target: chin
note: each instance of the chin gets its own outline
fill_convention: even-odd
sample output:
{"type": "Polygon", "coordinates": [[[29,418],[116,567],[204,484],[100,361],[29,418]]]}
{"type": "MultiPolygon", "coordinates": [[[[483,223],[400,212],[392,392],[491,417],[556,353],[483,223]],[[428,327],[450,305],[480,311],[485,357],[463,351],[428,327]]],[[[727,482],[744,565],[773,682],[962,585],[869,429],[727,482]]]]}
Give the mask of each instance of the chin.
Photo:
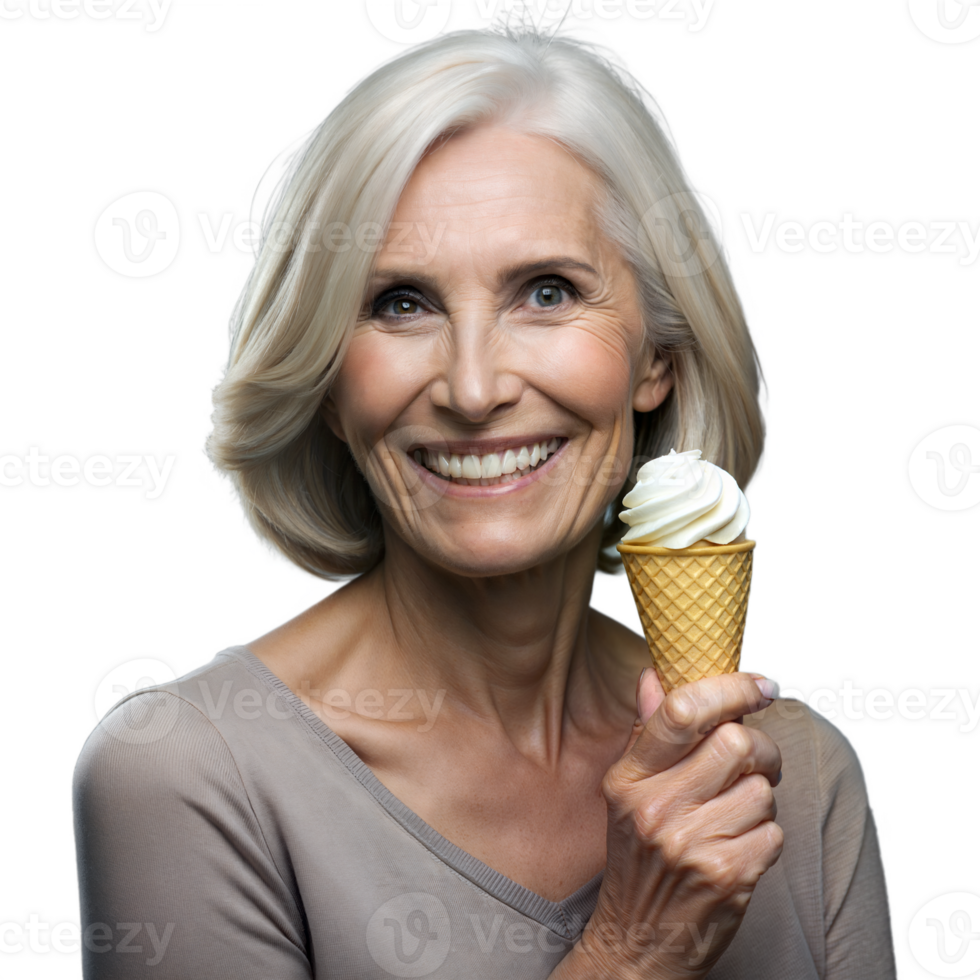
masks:
{"type": "Polygon", "coordinates": [[[503,575],[515,575],[529,570],[555,557],[555,549],[537,549],[524,547],[519,549],[495,547],[491,545],[478,548],[457,547],[445,550],[427,550],[423,556],[426,561],[454,575],[460,575],[466,578],[492,578],[503,575]]]}

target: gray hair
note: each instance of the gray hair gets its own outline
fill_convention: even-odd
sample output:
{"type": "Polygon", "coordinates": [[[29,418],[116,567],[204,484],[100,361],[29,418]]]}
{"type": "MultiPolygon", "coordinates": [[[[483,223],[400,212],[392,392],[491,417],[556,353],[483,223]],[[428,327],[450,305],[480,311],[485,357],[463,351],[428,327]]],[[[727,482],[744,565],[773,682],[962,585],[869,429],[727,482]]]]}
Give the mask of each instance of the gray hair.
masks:
{"type": "MultiPolygon", "coordinates": [[[[347,447],[329,429],[318,410],[343,360],[380,244],[405,184],[428,148],[458,131],[492,121],[558,141],[598,175],[607,192],[600,218],[630,264],[640,291],[647,340],[669,362],[675,385],[663,404],[651,413],[635,413],[634,465],[621,493],[632,487],[638,464],[670,451],[696,448],[746,486],[761,456],[764,428],[758,401],[759,364],[723,254],[644,90],[628,73],[586,43],[524,30],[454,32],[417,46],[370,74],[330,113],[301,150],[265,220],[261,248],[233,316],[233,335],[227,372],[214,391],[213,429],[206,447],[214,465],[231,476],[252,526],[302,568],[328,579],[370,570],[384,555],[380,513],[347,447]]],[[[602,544],[606,550],[624,531],[610,507],[602,544]]],[[[603,549],[598,567],[610,570],[620,565],[603,549]]]]}

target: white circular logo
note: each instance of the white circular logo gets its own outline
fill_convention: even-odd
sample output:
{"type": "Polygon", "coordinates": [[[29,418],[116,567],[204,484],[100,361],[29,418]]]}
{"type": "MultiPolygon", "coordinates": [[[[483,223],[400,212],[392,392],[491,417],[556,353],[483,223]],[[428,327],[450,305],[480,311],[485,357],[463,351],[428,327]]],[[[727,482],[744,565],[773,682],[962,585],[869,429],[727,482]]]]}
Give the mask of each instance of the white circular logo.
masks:
{"type": "Polygon", "coordinates": [[[365,0],[368,19],[377,31],[386,39],[402,44],[416,44],[434,37],[444,29],[449,18],[452,0],[365,0]]]}
{"type": "MultiPolygon", "coordinates": [[[[179,706],[178,698],[161,692],[154,696],[128,702],[119,709],[121,715],[115,720],[123,723],[113,725],[111,729],[114,736],[130,744],[148,744],[166,735],[175,723],[179,706]]],[[[96,717],[99,721],[123,698],[136,691],[168,683],[176,678],[176,674],[168,664],[156,659],[140,658],[117,666],[104,677],[96,689],[94,703],[96,717]]]]}
{"type": "Polygon", "coordinates": [[[966,425],[952,425],[937,430],[925,437],[914,449],[909,460],[909,479],[917,495],[931,506],[944,511],[958,511],[967,509],[980,503],[980,429],[966,425]]]}
{"type": "Polygon", "coordinates": [[[427,893],[414,892],[401,895],[387,902],[377,910],[369,921],[366,932],[367,947],[376,964],[392,976],[407,978],[426,976],[440,967],[447,957],[450,948],[451,928],[447,909],[439,899],[427,893]]]}
{"type": "Polygon", "coordinates": [[[926,903],[914,916],[909,927],[909,944],[916,961],[933,976],[941,978],[963,978],[980,971],[980,897],[969,892],[956,892],[940,896],[926,903]]]}
{"type": "Polygon", "coordinates": [[[180,236],[179,219],[175,208],[171,201],[161,194],[149,191],[142,191],[123,196],[108,206],[97,219],[94,234],[96,248],[101,258],[110,269],[128,277],[141,278],[154,275],[164,270],[173,262],[178,249],[180,236]]]}
{"type": "Polygon", "coordinates": [[[964,43],[976,39],[980,34],[980,0],[909,0],[909,11],[915,25],[924,35],[935,41],[948,44],[964,43]]]}
{"type": "Polygon", "coordinates": [[[641,230],[655,242],[666,275],[678,278],[683,278],[704,272],[716,262],[723,250],[723,225],[721,212],[713,200],[705,194],[690,190],[667,195],[648,208],[641,218],[641,230]]]}

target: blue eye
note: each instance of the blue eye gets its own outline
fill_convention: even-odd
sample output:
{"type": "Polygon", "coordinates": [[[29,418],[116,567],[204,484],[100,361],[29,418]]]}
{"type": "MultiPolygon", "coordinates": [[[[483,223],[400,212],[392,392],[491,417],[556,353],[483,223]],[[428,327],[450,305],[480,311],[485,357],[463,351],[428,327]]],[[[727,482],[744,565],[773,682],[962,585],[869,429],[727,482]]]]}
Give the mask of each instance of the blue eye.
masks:
{"type": "Polygon", "coordinates": [[[549,281],[538,284],[531,292],[532,303],[540,308],[556,307],[560,305],[573,295],[574,291],[569,283],[558,281],[549,281]]]}

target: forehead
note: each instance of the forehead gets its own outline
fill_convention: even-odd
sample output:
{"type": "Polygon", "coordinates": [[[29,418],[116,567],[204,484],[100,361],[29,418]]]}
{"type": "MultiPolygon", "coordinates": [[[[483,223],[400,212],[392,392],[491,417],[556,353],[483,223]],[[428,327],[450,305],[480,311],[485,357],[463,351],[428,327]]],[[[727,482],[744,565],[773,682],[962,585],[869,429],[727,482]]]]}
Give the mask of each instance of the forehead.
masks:
{"type": "Polygon", "coordinates": [[[597,176],[564,147],[544,137],[514,132],[501,126],[483,126],[453,137],[426,156],[418,165],[399,199],[378,265],[382,268],[388,259],[434,258],[425,241],[440,240],[439,254],[459,255],[458,250],[507,250],[510,262],[542,250],[566,253],[575,246],[592,256],[600,238],[595,208],[603,193],[597,176]]]}

